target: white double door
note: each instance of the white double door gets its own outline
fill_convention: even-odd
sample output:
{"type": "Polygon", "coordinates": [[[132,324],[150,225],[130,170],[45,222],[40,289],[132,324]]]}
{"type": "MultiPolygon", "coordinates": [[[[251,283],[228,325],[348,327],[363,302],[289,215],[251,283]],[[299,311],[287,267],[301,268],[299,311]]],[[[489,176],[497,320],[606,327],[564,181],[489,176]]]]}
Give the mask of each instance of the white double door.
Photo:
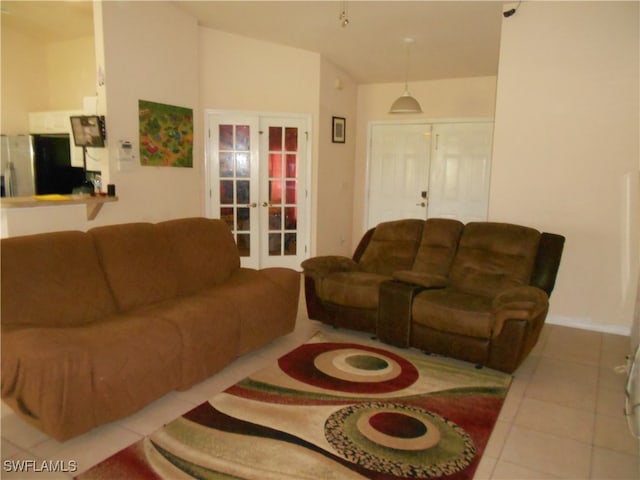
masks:
{"type": "Polygon", "coordinates": [[[446,123],[436,124],[421,122],[411,123],[378,123],[370,125],[369,171],[366,223],[368,229],[382,222],[405,218],[423,218],[436,217],[457,219],[463,222],[487,220],[493,131],[493,122],[446,123]]]}
{"type": "Polygon", "coordinates": [[[208,217],[223,219],[231,229],[240,253],[242,267],[261,268],[277,266],[298,269],[306,256],[309,233],[309,214],[307,165],[309,157],[308,140],[310,119],[306,116],[268,116],[218,112],[212,112],[207,115],[208,140],[207,157],[209,198],[208,217]]]}

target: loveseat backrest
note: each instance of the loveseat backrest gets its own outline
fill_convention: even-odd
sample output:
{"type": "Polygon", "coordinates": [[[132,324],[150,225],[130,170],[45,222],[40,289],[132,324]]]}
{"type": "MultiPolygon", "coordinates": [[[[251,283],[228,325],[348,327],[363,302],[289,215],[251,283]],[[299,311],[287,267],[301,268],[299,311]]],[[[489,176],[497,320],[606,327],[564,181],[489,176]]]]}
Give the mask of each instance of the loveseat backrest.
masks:
{"type": "Polygon", "coordinates": [[[424,227],[420,244],[413,263],[412,270],[447,277],[450,271],[452,262],[456,253],[460,237],[464,224],[458,220],[441,218],[431,218],[426,220],[424,227]]]}
{"type": "Polygon", "coordinates": [[[421,238],[425,220],[413,219],[400,220],[381,223],[377,225],[365,250],[360,259],[359,266],[362,271],[390,276],[394,271],[411,269],[421,238]]]}
{"type": "Polygon", "coordinates": [[[178,294],[178,283],[171,266],[171,247],[168,240],[156,225],[149,223],[129,223],[93,228],[88,232],[93,238],[107,280],[120,310],[125,311],[138,307],[173,298],[178,294]]]}
{"type": "Polygon", "coordinates": [[[541,234],[532,228],[512,224],[491,222],[470,222],[464,227],[449,279],[451,286],[469,293],[488,296],[494,296],[507,288],[529,284],[537,254],[541,234]]]}
{"type": "Polygon", "coordinates": [[[2,239],[0,248],[1,256],[1,315],[3,327],[12,325],[61,327],[90,323],[116,311],[116,304],[107,284],[91,237],[81,231],[66,231],[7,238],[2,239]]]}
{"type": "Polygon", "coordinates": [[[240,268],[240,259],[237,247],[230,229],[224,221],[217,219],[209,219],[199,217],[160,222],[156,226],[168,240],[171,257],[171,264],[178,281],[178,288],[179,294],[191,294],[203,289],[221,283],[230,277],[234,271],[240,268]]]}
{"type": "Polygon", "coordinates": [[[561,235],[545,232],[541,233],[538,250],[530,283],[532,285],[542,289],[550,296],[553,290],[558,272],[565,241],[565,237],[561,235]]]}

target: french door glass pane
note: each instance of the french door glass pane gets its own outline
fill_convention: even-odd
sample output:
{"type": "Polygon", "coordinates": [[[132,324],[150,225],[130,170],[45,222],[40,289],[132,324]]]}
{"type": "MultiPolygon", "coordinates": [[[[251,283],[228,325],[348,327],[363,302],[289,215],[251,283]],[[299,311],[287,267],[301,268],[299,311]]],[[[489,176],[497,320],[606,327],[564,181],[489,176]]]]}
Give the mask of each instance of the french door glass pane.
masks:
{"type": "Polygon", "coordinates": [[[270,180],[269,185],[269,201],[272,205],[275,204],[280,204],[282,201],[282,181],[278,180],[270,180]]]}
{"type": "Polygon", "coordinates": [[[298,132],[297,128],[285,128],[285,149],[288,151],[298,151],[298,132]]]}
{"type": "Polygon", "coordinates": [[[298,165],[298,138],[299,132],[297,127],[269,127],[269,136],[268,140],[269,148],[269,246],[268,251],[270,256],[297,255],[297,217],[298,183],[297,179],[298,165]]]}
{"type": "Polygon", "coordinates": [[[272,151],[278,151],[276,152],[282,151],[282,127],[275,127],[271,126],[273,127],[269,127],[269,150],[272,151]]]}
{"type": "Polygon", "coordinates": [[[251,227],[250,214],[251,195],[250,190],[251,161],[250,154],[251,142],[250,137],[251,133],[249,125],[219,124],[219,147],[218,151],[220,183],[220,218],[224,220],[233,232],[241,256],[250,256],[250,242],[251,238],[249,232],[251,227]]]}
{"type": "Polygon", "coordinates": [[[248,152],[242,153],[236,153],[236,173],[237,177],[241,177],[245,178],[250,177],[251,170],[250,169],[250,156],[248,152]]]}
{"type": "Polygon", "coordinates": [[[282,173],[282,158],[281,154],[277,153],[271,153],[269,156],[269,177],[273,178],[274,177],[281,177],[282,173]]]}
{"type": "Polygon", "coordinates": [[[250,148],[250,126],[237,125],[236,128],[236,144],[235,149],[241,151],[248,151],[250,148]]]}
{"type": "Polygon", "coordinates": [[[219,157],[219,171],[220,177],[233,177],[234,170],[233,159],[233,154],[229,152],[220,152],[219,157]]]}
{"type": "Polygon", "coordinates": [[[286,174],[287,178],[297,178],[297,154],[286,154],[286,174]]]}

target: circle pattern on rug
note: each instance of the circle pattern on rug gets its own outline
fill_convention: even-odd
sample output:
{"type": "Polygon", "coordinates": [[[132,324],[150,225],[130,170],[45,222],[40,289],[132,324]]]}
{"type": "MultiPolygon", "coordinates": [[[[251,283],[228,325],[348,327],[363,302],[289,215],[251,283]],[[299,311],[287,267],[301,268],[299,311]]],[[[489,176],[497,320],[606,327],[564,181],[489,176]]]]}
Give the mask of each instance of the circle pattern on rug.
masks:
{"type": "Polygon", "coordinates": [[[469,465],[475,456],[476,450],[472,439],[461,427],[439,415],[414,406],[396,403],[382,402],[365,402],[345,407],[335,412],[325,421],[325,438],[340,456],[367,469],[400,477],[416,477],[433,478],[452,474],[462,470],[469,465]]]}
{"type": "Polygon", "coordinates": [[[364,345],[326,342],[306,344],[279,359],[279,366],[287,375],[309,385],[339,392],[370,394],[397,392],[415,383],[419,376],[417,368],[407,360],[387,350],[364,345]]]}
{"type": "Polygon", "coordinates": [[[314,364],[317,369],[331,377],[352,382],[381,382],[390,380],[399,376],[402,372],[400,365],[388,356],[383,356],[375,352],[366,353],[359,349],[348,348],[350,349],[342,349],[332,350],[319,354],[315,357],[314,364]]]}

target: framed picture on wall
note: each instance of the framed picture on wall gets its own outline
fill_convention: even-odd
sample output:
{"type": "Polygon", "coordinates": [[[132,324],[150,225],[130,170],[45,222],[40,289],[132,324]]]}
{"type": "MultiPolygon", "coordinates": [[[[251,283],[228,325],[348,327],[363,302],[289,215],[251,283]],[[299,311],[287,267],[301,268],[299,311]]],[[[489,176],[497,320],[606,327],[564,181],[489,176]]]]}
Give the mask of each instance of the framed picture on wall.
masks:
{"type": "Polygon", "coordinates": [[[345,143],[346,120],[344,117],[340,117],[332,116],[332,143],[345,143]]]}

